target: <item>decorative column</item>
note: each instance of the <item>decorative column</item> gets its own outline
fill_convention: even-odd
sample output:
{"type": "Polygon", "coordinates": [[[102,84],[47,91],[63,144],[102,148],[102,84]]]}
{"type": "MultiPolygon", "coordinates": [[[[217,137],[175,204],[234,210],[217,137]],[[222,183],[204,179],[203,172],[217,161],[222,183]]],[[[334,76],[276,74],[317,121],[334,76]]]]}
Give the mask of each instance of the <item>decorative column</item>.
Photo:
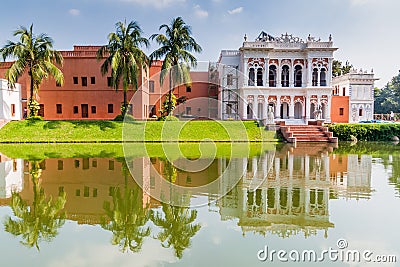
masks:
{"type": "Polygon", "coordinates": [[[308,65],[307,72],[307,87],[311,87],[312,85],[312,71],[313,73],[312,66],[312,58],[308,58],[308,62],[307,67],[308,65]]]}
{"type": "Polygon", "coordinates": [[[306,124],[309,119],[310,121],[310,110],[311,104],[310,97],[308,96],[306,96],[305,106],[304,111],[305,109],[305,112],[306,124]]]}
{"type": "Polygon", "coordinates": [[[253,119],[259,119],[258,116],[258,99],[257,95],[254,95],[253,106],[253,119]]]}
{"type": "Polygon", "coordinates": [[[279,95],[277,95],[277,99],[275,111],[275,119],[279,119],[280,117],[281,102],[280,99],[281,96],[279,95]]]}
{"type": "Polygon", "coordinates": [[[276,87],[282,87],[281,80],[281,64],[279,64],[279,66],[277,68],[277,80],[276,78],[277,82],[276,87]]]}
{"type": "Polygon", "coordinates": [[[329,65],[328,66],[329,69],[327,71],[327,86],[330,87],[332,86],[332,58],[329,58],[328,61],[329,65]]]}
{"type": "Polygon", "coordinates": [[[249,78],[248,74],[249,76],[248,67],[248,58],[244,57],[244,75],[243,75],[244,77],[243,86],[247,87],[248,85],[249,78]]]}
{"type": "Polygon", "coordinates": [[[264,66],[264,75],[265,79],[264,83],[264,87],[269,87],[269,63],[268,65],[269,61],[269,58],[264,58],[265,63],[264,66]]]}
{"type": "Polygon", "coordinates": [[[294,104],[295,106],[294,100],[294,96],[292,96],[292,98],[289,104],[289,119],[294,119],[294,104]]]}
{"type": "Polygon", "coordinates": [[[326,119],[325,118],[326,122],[331,122],[331,116],[330,118],[331,112],[331,95],[328,95],[328,100],[327,100],[325,113],[326,119]]]}
{"type": "Polygon", "coordinates": [[[293,62],[293,58],[291,61],[291,65],[289,71],[289,87],[294,87],[294,71],[293,62]]]}
{"type": "Polygon", "coordinates": [[[320,75],[321,71],[322,70],[318,69],[317,74],[317,85],[319,88],[320,84],[320,75]]]}

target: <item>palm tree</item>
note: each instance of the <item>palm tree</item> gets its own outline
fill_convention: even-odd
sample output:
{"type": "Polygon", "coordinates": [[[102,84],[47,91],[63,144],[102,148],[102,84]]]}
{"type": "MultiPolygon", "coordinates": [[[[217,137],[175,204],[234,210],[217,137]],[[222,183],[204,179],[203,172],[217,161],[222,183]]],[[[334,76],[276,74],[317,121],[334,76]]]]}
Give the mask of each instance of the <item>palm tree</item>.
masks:
{"type": "Polygon", "coordinates": [[[168,248],[172,246],[175,252],[175,254],[178,258],[182,258],[183,254],[183,251],[191,245],[191,239],[201,228],[200,224],[193,224],[197,216],[197,210],[190,210],[189,208],[183,207],[174,206],[163,202],[162,207],[162,212],[157,212],[151,211],[151,219],[155,225],[161,228],[163,230],[155,237],[160,240],[163,247],[168,248]]]}
{"type": "Polygon", "coordinates": [[[22,75],[27,71],[30,78],[30,97],[28,105],[30,114],[28,115],[33,116],[37,115],[38,108],[38,104],[34,98],[34,93],[38,93],[40,85],[44,77],[46,80],[49,76],[49,75],[53,77],[58,85],[62,85],[64,81],[63,73],[55,64],[62,65],[63,59],[60,52],[53,50],[53,42],[52,38],[45,34],[34,35],[33,30],[33,23],[28,29],[22,26],[14,32],[13,36],[19,36],[19,42],[6,41],[7,43],[4,47],[0,49],[0,53],[4,60],[9,57],[17,59],[6,72],[5,77],[9,82],[12,87],[22,75]]]}
{"type": "Polygon", "coordinates": [[[61,192],[54,202],[52,197],[47,198],[43,188],[40,185],[39,179],[42,170],[40,169],[38,160],[31,163],[31,168],[30,172],[33,184],[33,202],[31,206],[26,201],[22,199],[19,193],[13,192],[10,205],[15,217],[7,217],[5,221],[5,230],[10,233],[16,236],[22,235],[23,241],[20,242],[29,247],[35,246],[39,251],[39,241],[42,240],[49,242],[58,234],[58,229],[65,223],[65,213],[63,211],[66,201],[66,196],[65,192],[61,192]]]}
{"type": "Polygon", "coordinates": [[[195,67],[197,63],[196,58],[190,53],[193,51],[199,53],[203,50],[191,35],[191,27],[186,24],[180,16],[171,21],[170,25],[163,24],[159,28],[160,31],[165,29],[165,34],[153,34],[150,39],[155,40],[161,47],[154,51],[150,56],[151,61],[161,59],[163,58],[162,71],[160,77],[160,83],[163,84],[166,75],[169,70],[170,82],[170,87],[168,96],[170,105],[169,103],[167,113],[171,116],[172,109],[171,104],[174,84],[182,85],[180,84],[190,85],[191,81],[190,77],[189,66],[195,67]]]}
{"type": "Polygon", "coordinates": [[[113,199],[113,205],[109,202],[104,202],[104,207],[107,217],[103,219],[102,228],[113,232],[112,245],[119,245],[122,252],[124,252],[128,249],[135,253],[140,251],[145,237],[150,236],[150,228],[145,226],[150,217],[148,206],[143,206],[141,191],[137,185],[135,189],[128,186],[128,168],[124,159],[122,169],[125,180],[123,194],[119,187],[112,190],[111,195],[113,199]]]}
{"type": "Polygon", "coordinates": [[[149,42],[146,38],[142,37],[143,32],[136,21],[132,21],[127,25],[123,22],[116,22],[116,32],[113,32],[108,35],[108,44],[101,47],[97,52],[97,57],[99,60],[106,57],[105,61],[101,66],[101,71],[102,75],[106,75],[111,67],[111,75],[112,85],[116,91],[118,90],[120,82],[123,84],[124,100],[121,110],[122,115],[125,115],[127,111],[127,91],[131,85],[134,89],[138,89],[138,77],[139,73],[143,68],[146,72],[146,68],[148,65],[148,59],[144,52],[139,48],[142,46],[149,47],[149,42]]]}

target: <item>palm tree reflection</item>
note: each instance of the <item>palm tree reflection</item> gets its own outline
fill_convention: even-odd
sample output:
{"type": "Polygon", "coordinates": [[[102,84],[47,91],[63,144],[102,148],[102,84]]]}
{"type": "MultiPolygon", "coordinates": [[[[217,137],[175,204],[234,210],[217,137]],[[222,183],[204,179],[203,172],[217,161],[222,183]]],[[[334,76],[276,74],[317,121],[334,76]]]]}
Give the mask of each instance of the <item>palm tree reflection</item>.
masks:
{"type": "MultiPolygon", "coordinates": [[[[195,236],[200,229],[202,225],[193,223],[197,217],[197,210],[191,210],[186,207],[172,205],[164,200],[161,211],[151,211],[151,219],[155,225],[161,228],[161,232],[157,234],[156,238],[160,240],[162,247],[168,248],[173,247],[176,256],[180,259],[183,255],[183,251],[191,245],[191,238],[195,236]]],[[[177,178],[177,169],[169,160],[162,160],[164,163],[164,168],[163,172],[164,176],[170,183],[174,183],[177,178]]],[[[181,196],[174,195],[173,191],[170,187],[170,202],[173,197],[183,197],[181,196]]],[[[178,201],[173,203],[179,203],[178,201]]]]}
{"type": "Polygon", "coordinates": [[[174,206],[164,203],[162,205],[162,212],[154,211],[151,212],[151,219],[155,225],[161,228],[163,230],[155,237],[160,240],[163,247],[168,248],[172,246],[175,252],[176,257],[182,258],[183,254],[183,251],[191,245],[191,239],[201,228],[200,224],[193,224],[197,217],[197,210],[191,210],[188,208],[174,206]]]}
{"type": "Polygon", "coordinates": [[[123,161],[122,170],[125,181],[123,191],[118,187],[116,188],[112,188],[111,194],[113,201],[112,205],[107,200],[104,204],[104,209],[106,213],[106,218],[103,217],[102,228],[110,231],[113,233],[112,244],[119,246],[122,252],[126,252],[128,249],[133,252],[140,252],[143,244],[144,238],[150,235],[150,228],[145,226],[149,219],[150,214],[148,205],[143,206],[143,200],[140,188],[137,185],[134,189],[128,186],[128,168],[125,161],[123,161]]]}
{"type": "Polygon", "coordinates": [[[6,231],[16,236],[22,236],[22,240],[21,243],[29,247],[35,246],[39,251],[39,243],[43,240],[49,242],[58,235],[58,229],[65,223],[65,212],[63,211],[66,201],[66,196],[65,192],[60,192],[58,197],[54,200],[53,200],[52,196],[47,197],[40,183],[39,178],[42,172],[39,161],[33,161],[29,163],[31,167],[30,172],[33,185],[33,202],[30,206],[27,201],[22,199],[19,193],[13,192],[12,194],[10,206],[14,215],[13,217],[7,217],[5,223],[4,223],[6,231]]]}

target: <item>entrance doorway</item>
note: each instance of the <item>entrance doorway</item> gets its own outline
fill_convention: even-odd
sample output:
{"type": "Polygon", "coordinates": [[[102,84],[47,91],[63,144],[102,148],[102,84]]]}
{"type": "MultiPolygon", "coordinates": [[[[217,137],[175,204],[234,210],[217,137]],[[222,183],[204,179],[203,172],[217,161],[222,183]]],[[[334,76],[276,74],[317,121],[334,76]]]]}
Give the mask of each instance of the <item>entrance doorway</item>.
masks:
{"type": "Polygon", "coordinates": [[[81,104],[81,108],[82,118],[88,118],[88,104],[81,104]]]}

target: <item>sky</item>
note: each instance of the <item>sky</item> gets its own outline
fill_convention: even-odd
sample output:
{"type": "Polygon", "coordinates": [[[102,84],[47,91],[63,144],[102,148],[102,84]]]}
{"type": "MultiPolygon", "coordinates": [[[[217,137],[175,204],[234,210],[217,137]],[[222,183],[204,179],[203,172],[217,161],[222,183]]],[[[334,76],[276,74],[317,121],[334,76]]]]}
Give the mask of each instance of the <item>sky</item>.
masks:
{"type": "MultiPolygon", "coordinates": [[[[158,31],[160,24],[169,24],[174,17],[181,16],[192,28],[193,36],[202,47],[203,53],[196,55],[199,61],[217,61],[221,50],[228,49],[238,49],[242,44],[244,34],[248,36],[249,40],[254,40],[262,30],[273,36],[279,36],[286,32],[304,39],[310,34],[325,41],[332,34],[334,45],[340,49],[334,54],[335,58],[344,62],[348,60],[354,67],[369,70],[373,69],[378,81],[375,86],[383,87],[391,78],[399,73],[400,65],[400,55],[399,51],[400,37],[399,31],[400,19],[398,13],[400,9],[400,1],[396,0],[201,0],[34,0],[4,0],[1,16],[0,31],[0,47],[8,40],[15,40],[11,33],[21,25],[28,27],[33,22],[35,33],[46,33],[54,39],[54,47],[58,50],[72,50],[73,45],[101,45],[106,43],[107,34],[115,30],[115,23],[119,21],[137,21],[143,30],[145,38],[158,31]]],[[[145,52],[149,53],[157,48],[157,44],[152,43],[151,47],[145,52]]]]}

